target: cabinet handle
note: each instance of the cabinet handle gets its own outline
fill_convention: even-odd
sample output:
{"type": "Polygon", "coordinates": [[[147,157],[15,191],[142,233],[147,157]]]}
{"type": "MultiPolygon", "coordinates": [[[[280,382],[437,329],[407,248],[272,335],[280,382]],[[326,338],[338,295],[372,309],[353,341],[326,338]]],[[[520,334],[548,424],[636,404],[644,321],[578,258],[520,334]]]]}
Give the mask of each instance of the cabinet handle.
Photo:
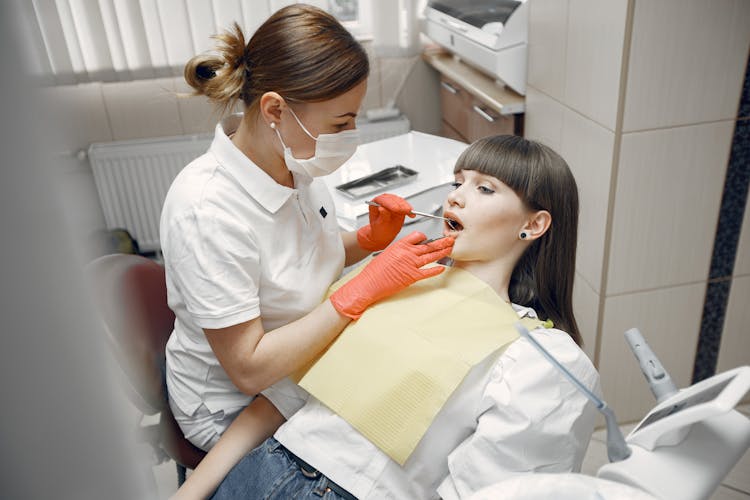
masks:
{"type": "Polygon", "coordinates": [[[485,111],[480,107],[474,104],[473,109],[473,110],[487,121],[491,123],[495,122],[496,118],[492,116],[485,111]]]}
{"type": "Polygon", "coordinates": [[[459,90],[446,82],[442,81],[440,82],[441,86],[446,89],[446,90],[452,94],[458,94],[459,90]]]}

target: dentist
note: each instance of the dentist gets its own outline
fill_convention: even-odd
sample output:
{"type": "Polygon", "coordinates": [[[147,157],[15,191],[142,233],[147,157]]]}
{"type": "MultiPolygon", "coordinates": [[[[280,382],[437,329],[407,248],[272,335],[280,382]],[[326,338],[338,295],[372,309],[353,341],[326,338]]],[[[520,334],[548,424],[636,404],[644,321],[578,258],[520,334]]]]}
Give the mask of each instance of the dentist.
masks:
{"type": "Polygon", "coordinates": [[[335,18],[318,8],[297,4],[279,10],[260,26],[247,44],[239,27],[220,36],[216,54],[195,56],[186,64],[185,79],[196,91],[227,111],[242,101],[244,111],[219,123],[209,150],[181,170],[167,194],[159,227],[166,271],[169,304],[177,316],[166,350],[166,378],[171,408],[186,437],[200,449],[209,450],[240,411],[255,398],[255,405],[271,402],[286,419],[305,403],[306,393],[285,377],[306,364],[371,304],[441,270],[420,268],[449,254],[454,240],[446,238],[424,245],[416,244],[423,238],[413,235],[389,246],[412,208],[404,199],[386,194],[375,198],[382,207],[370,209],[370,224],[353,233],[339,233],[333,201],[320,177],[336,170],[355,152],[358,142],[355,120],[365,94],[369,65],[365,50],[335,18]],[[324,301],[326,290],[346,266],[387,247],[361,274],[324,301]]]}

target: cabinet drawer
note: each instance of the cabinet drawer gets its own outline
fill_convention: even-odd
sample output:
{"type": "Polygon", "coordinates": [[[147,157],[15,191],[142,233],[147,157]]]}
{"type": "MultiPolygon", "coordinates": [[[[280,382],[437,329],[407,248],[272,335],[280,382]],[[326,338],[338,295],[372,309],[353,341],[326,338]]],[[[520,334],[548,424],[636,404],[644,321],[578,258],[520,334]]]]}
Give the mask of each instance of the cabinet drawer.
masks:
{"type": "Polygon", "coordinates": [[[514,134],[514,115],[502,115],[491,109],[478,100],[474,99],[470,102],[469,115],[467,122],[467,127],[466,138],[471,142],[484,137],[492,135],[509,134],[514,134]]]}
{"type": "Polygon", "coordinates": [[[440,95],[443,120],[464,137],[467,130],[469,117],[468,106],[472,100],[471,96],[460,86],[451,80],[441,76],[440,85],[440,95]]]}
{"type": "Polygon", "coordinates": [[[469,142],[466,137],[463,136],[444,120],[441,120],[441,127],[440,134],[441,136],[467,143],[469,142]]]}

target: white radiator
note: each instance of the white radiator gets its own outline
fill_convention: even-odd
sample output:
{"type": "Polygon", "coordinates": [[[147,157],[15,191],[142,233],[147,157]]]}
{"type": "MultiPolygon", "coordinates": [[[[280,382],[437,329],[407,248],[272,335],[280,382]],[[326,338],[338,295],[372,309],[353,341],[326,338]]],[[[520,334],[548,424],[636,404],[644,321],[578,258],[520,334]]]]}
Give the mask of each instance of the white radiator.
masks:
{"type": "MultiPolygon", "coordinates": [[[[88,153],[107,229],[125,228],[137,240],[142,251],[156,251],[160,248],[159,239],[159,220],[164,199],[171,183],[179,171],[193,159],[204,153],[209,147],[213,134],[167,137],[156,139],[121,141],[91,144],[88,153]]],[[[411,129],[408,119],[402,116],[394,120],[357,124],[363,143],[406,133],[411,129]]]]}

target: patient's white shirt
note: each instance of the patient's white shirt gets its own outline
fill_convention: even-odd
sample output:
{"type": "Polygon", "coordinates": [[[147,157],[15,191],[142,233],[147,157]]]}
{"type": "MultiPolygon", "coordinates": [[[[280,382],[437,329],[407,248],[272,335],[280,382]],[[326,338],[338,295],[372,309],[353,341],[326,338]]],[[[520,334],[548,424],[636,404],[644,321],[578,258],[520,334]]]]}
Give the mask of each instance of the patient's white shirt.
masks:
{"type": "MultiPolygon", "coordinates": [[[[466,497],[482,488],[521,472],[560,472],[579,471],[596,419],[596,408],[580,392],[525,339],[519,338],[508,346],[500,356],[491,356],[472,369],[435,418],[415,450],[402,468],[343,420],[313,397],[276,432],[275,437],[288,449],[360,499],[405,499],[442,498],[446,500],[466,497]]],[[[564,331],[540,328],[532,331],[532,335],[574,375],[595,393],[600,393],[598,373],[586,355],[564,331]]],[[[520,317],[536,315],[531,309],[514,306],[520,317]]]]}

